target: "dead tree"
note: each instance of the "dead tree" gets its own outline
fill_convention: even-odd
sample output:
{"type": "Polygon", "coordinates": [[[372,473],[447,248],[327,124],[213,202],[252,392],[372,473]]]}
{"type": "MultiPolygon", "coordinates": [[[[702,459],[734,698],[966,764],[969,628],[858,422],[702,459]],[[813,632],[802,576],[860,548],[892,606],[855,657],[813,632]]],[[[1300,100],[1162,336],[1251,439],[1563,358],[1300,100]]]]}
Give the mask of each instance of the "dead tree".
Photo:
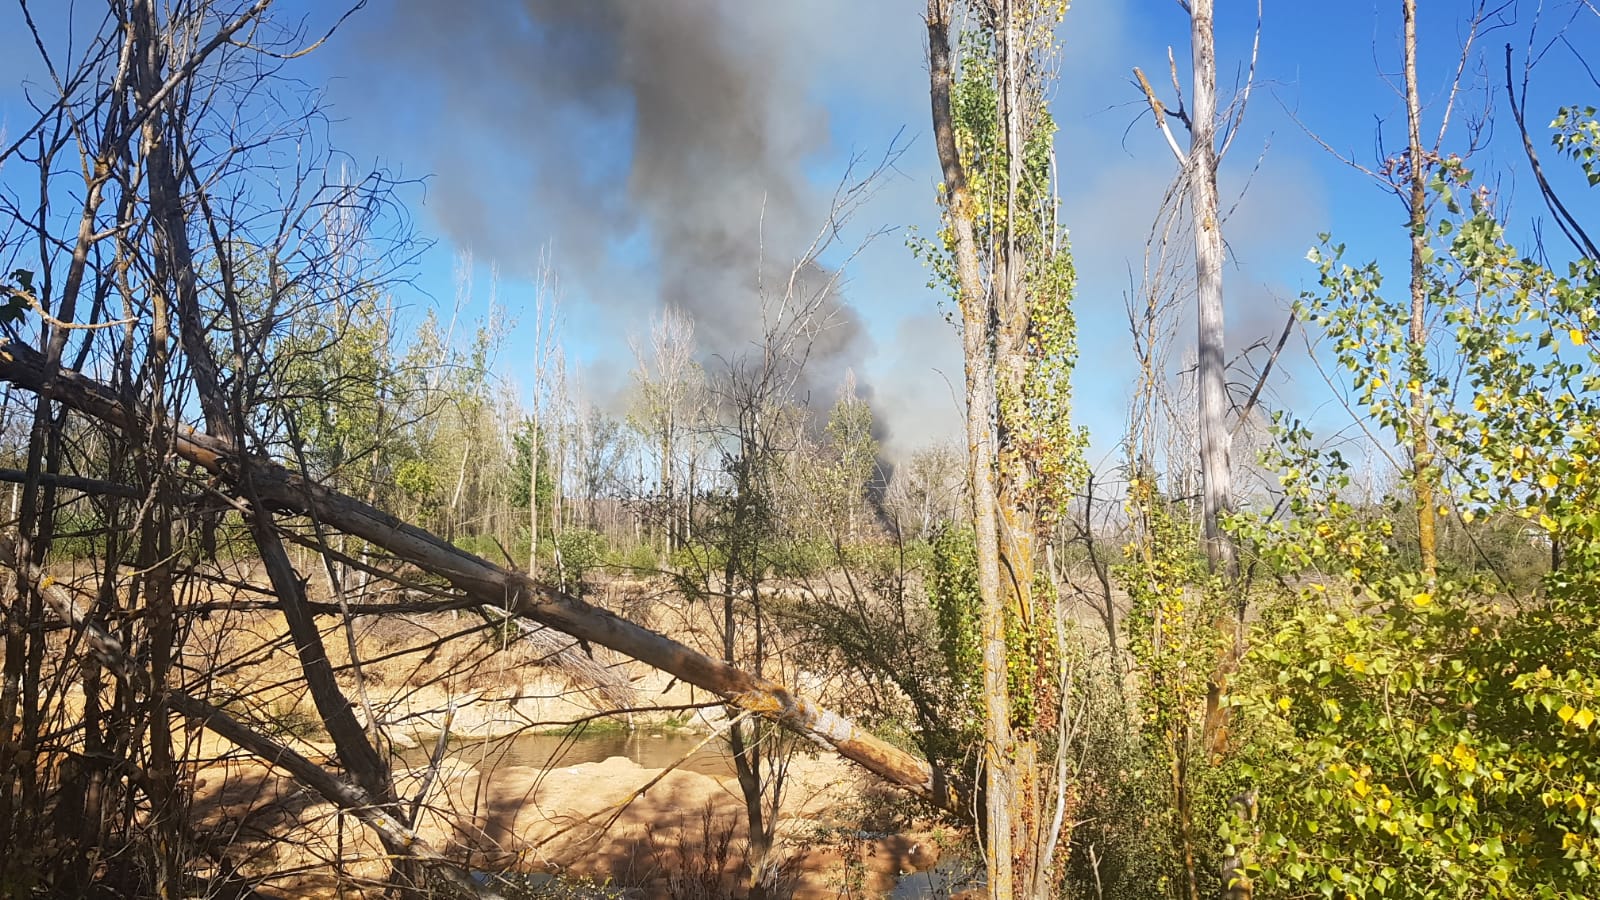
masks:
{"type": "MultiPolygon", "coordinates": [[[[1202,481],[1202,518],[1207,554],[1213,570],[1235,577],[1238,570],[1233,543],[1221,527],[1221,520],[1232,508],[1232,485],[1229,452],[1230,436],[1224,334],[1223,266],[1226,258],[1216,174],[1227,145],[1219,146],[1214,23],[1214,0],[1179,0],[1191,19],[1193,111],[1165,106],[1140,68],[1134,70],[1158,127],[1183,170],[1189,208],[1194,223],[1198,364],[1199,452],[1202,481]],[[1189,130],[1189,149],[1183,149],[1172,132],[1168,118],[1179,120],[1189,130]]],[[[1235,107],[1235,120],[1226,140],[1231,140],[1250,88],[1248,81],[1235,107]]],[[[1175,63],[1172,74],[1175,88],[1178,82],[1175,63]]]]}

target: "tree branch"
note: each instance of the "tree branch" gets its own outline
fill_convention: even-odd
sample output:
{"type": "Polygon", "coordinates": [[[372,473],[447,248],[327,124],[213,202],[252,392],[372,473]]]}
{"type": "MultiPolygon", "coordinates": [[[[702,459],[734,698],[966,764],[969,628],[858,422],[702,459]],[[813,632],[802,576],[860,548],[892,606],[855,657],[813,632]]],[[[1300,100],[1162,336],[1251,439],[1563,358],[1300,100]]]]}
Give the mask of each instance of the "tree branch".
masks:
{"type": "Polygon", "coordinates": [[[1188,158],[1173,134],[1167,122],[1167,113],[1163,105],[1155,93],[1146,76],[1139,67],[1134,67],[1133,72],[1152,110],[1156,124],[1166,138],[1169,147],[1181,165],[1187,166],[1188,158]]]}
{"type": "Polygon", "coordinates": [[[1511,111],[1520,134],[1524,150],[1546,206],[1550,210],[1563,234],[1579,253],[1591,260],[1600,260],[1600,249],[1565,206],[1546,177],[1525,123],[1524,113],[1525,97],[1520,104],[1514,89],[1512,70],[1512,46],[1508,42],[1505,47],[1505,83],[1511,111]]]}

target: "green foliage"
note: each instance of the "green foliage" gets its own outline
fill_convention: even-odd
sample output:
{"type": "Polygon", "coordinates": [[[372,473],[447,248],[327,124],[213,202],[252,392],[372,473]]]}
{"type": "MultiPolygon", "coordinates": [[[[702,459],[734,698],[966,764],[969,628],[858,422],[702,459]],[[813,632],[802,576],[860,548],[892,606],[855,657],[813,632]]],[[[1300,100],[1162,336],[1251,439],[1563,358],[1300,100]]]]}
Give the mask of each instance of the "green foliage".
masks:
{"type": "Polygon", "coordinates": [[[687,597],[703,598],[708,580],[725,569],[728,557],[722,549],[713,545],[695,542],[688,544],[668,554],[667,563],[677,589],[687,597]]]}
{"type": "Polygon", "coordinates": [[[813,578],[825,572],[833,566],[836,560],[836,551],[832,542],[824,538],[796,538],[787,540],[775,540],[761,549],[766,566],[764,574],[778,579],[802,580],[813,578]]]}
{"type": "Polygon", "coordinates": [[[1186,518],[1160,491],[1151,476],[1131,478],[1126,502],[1135,538],[1126,549],[1126,561],[1111,568],[1114,579],[1128,593],[1129,605],[1123,620],[1126,646],[1136,689],[1132,712],[1137,728],[1124,746],[1110,745],[1123,761],[1100,801],[1118,809],[1138,799],[1147,805],[1138,813],[1145,827],[1143,851],[1150,857],[1133,863],[1132,870],[1145,872],[1155,883],[1145,886],[1167,896],[1187,883],[1189,860],[1195,860],[1197,881],[1210,883],[1221,855],[1221,843],[1196,822],[1214,821],[1237,784],[1238,771],[1207,746],[1211,685],[1219,682],[1232,649],[1234,612],[1225,602],[1222,581],[1211,576],[1186,518]]]}
{"type": "Polygon", "coordinates": [[[1143,720],[1146,736],[1162,746],[1180,748],[1187,735],[1199,733],[1197,714],[1203,710],[1208,680],[1220,664],[1229,644],[1218,620],[1224,618],[1220,587],[1207,575],[1205,561],[1198,555],[1189,525],[1173,512],[1150,478],[1134,478],[1130,484],[1128,506],[1136,527],[1136,540],[1128,549],[1129,562],[1113,567],[1113,575],[1129,596],[1129,610],[1125,618],[1127,648],[1141,685],[1143,720]]]}
{"type": "MultiPolygon", "coordinates": [[[[1013,728],[1046,730],[1054,727],[1061,702],[1058,680],[1061,657],[1054,616],[1036,616],[1026,621],[1009,609],[1005,624],[1007,695],[1010,701],[1013,728]]],[[[1034,574],[1031,596],[1038,609],[1055,609],[1057,601],[1056,589],[1047,572],[1040,570],[1034,574]]]]}
{"type": "Polygon", "coordinates": [[[823,444],[801,480],[804,485],[804,496],[800,498],[797,523],[803,531],[814,524],[823,544],[831,539],[843,542],[855,542],[872,515],[865,509],[865,499],[874,479],[879,452],[879,444],[872,434],[873,420],[870,404],[855,395],[853,382],[849,382],[831,411],[825,428],[823,444]]]}
{"type": "Polygon", "coordinates": [[[0,304],[0,326],[8,326],[21,322],[29,306],[29,299],[34,293],[33,271],[18,268],[11,273],[11,280],[15,285],[0,283],[0,297],[4,297],[4,302],[0,304]]]}
{"type": "MultiPolygon", "coordinates": [[[[297,307],[270,350],[281,373],[276,385],[292,428],[291,439],[298,438],[297,453],[318,479],[353,489],[368,480],[374,465],[421,462],[395,430],[396,413],[407,390],[404,371],[395,365],[391,351],[391,311],[380,307],[380,297],[372,290],[358,290],[328,305],[308,304],[297,307]]],[[[263,282],[268,268],[258,252],[241,248],[241,280],[248,286],[246,304],[265,307],[272,290],[263,282]]],[[[235,361],[235,353],[216,335],[218,359],[235,361]]]]}
{"type": "MultiPolygon", "coordinates": [[[[1519,598],[1482,578],[1455,572],[1428,584],[1394,544],[1392,527],[1340,497],[1349,484],[1343,459],[1312,449],[1308,430],[1281,422],[1272,459],[1287,492],[1287,520],[1240,520],[1241,529],[1284,585],[1281,600],[1264,614],[1232,697],[1249,729],[1242,754],[1261,791],[1259,822],[1224,824],[1223,832],[1249,859],[1260,897],[1572,898],[1600,896],[1600,578],[1600,504],[1592,471],[1600,446],[1600,354],[1594,346],[1600,279],[1594,260],[1571,261],[1561,272],[1516,252],[1493,214],[1487,191],[1470,189],[1469,172],[1448,160],[1433,185],[1448,215],[1429,226],[1428,304],[1448,326],[1440,338],[1460,361],[1459,376],[1446,377],[1432,368],[1440,348],[1412,348],[1392,317],[1410,303],[1384,299],[1377,267],[1340,264],[1341,247],[1312,253],[1322,269],[1323,295],[1306,298],[1311,319],[1323,328],[1367,413],[1405,440],[1405,396],[1415,385],[1427,393],[1446,510],[1457,509],[1463,527],[1521,525],[1512,539],[1548,545],[1555,562],[1538,595],[1519,598]]],[[[1592,141],[1580,127],[1563,147],[1592,141]]]]}
{"type": "MultiPolygon", "coordinates": [[[[975,539],[971,529],[948,528],[935,535],[930,545],[931,556],[927,587],[928,601],[933,611],[939,652],[955,684],[956,707],[967,712],[974,730],[982,714],[981,596],[979,592],[975,539]]],[[[1027,728],[1056,713],[1054,702],[1042,709],[1037,700],[1041,697],[1055,698],[1055,684],[1043,685],[1040,679],[1054,679],[1059,669],[1054,620],[1041,616],[1030,629],[1014,616],[1007,616],[1006,631],[1008,695],[1011,701],[1013,724],[1027,728]]],[[[1054,608],[1054,591],[1045,575],[1036,579],[1035,592],[1046,608],[1054,608]]]]}
{"type": "MultiPolygon", "coordinates": [[[[1076,273],[1065,230],[1055,220],[1053,141],[1058,128],[1041,97],[1022,98],[1029,111],[1023,138],[1021,176],[1011,200],[1015,221],[1008,221],[1008,168],[996,93],[996,61],[992,35],[981,29],[962,34],[962,66],[951,92],[952,122],[974,209],[974,227],[979,248],[991,247],[1004,236],[1011,241],[1021,267],[1025,324],[1020,343],[1021,371],[998,378],[1002,466],[1018,473],[1026,500],[1046,527],[1063,512],[1089,471],[1082,455],[1088,445],[1088,430],[1071,424],[1072,376],[1078,357],[1075,315],[1072,308],[1076,285],[1076,273]]],[[[930,287],[942,287],[955,297],[954,234],[947,222],[934,242],[911,235],[912,252],[933,270],[930,287]]],[[[998,263],[985,259],[991,270],[998,263]]],[[[991,281],[1001,276],[990,270],[991,281]]]]}
{"type": "Polygon", "coordinates": [[[605,538],[597,532],[584,528],[568,528],[556,535],[554,541],[559,560],[557,572],[561,589],[576,596],[582,597],[587,591],[587,576],[604,563],[608,552],[605,538]]]}
{"type": "Polygon", "coordinates": [[[979,612],[981,608],[974,537],[970,529],[948,529],[936,535],[931,543],[932,563],[928,589],[929,601],[935,614],[939,648],[947,669],[959,679],[960,705],[975,722],[982,713],[982,666],[979,612]]]}
{"type": "Polygon", "coordinates": [[[662,560],[655,548],[645,544],[637,544],[622,548],[610,548],[605,561],[606,565],[623,571],[642,574],[658,572],[661,568],[662,560]]]}
{"type": "Polygon", "coordinates": [[[1482,599],[1470,586],[1450,584],[1429,591],[1413,576],[1398,576],[1371,585],[1332,608],[1309,591],[1250,654],[1237,702],[1246,719],[1255,723],[1250,753],[1263,798],[1264,830],[1259,837],[1235,833],[1236,840],[1257,846],[1262,887],[1292,897],[1308,891],[1363,897],[1591,897],[1600,889],[1600,819],[1593,810],[1600,797],[1600,622],[1593,603],[1561,603],[1520,611],[1482,599]]]}
{"type": "Polygon", "coordinates": [[[1107,679],[1089,685],[1090,704],[1084,708],[1082,735],[1075,749],[1082,761],[1075,789],[1078,793],[1068,869],[1068,897],[1105,897],[1120,900],[1169,900],[1177,895],[1172,823],[1170,770],[1145,738],[1143,729],[1129,728],[1130,713],[1119,686],[1107,679]]]}
{"type": "MultiPolygon", "coordinates": [[[[830,651],[851,675],[850,714],[886,741],[920,752],[946,778],[953,793],[966,795],[973,783],[980,736],[978,688],[981,670],[977,663],[975,563],[970,532],[940,536],[933,547],[884,541],[837,545],[826,575],[803,598],[772,607],[784,620],[802,626],[816,648],[830,651]]],[[[903,805],[900,815],[921,816],[931,811],[903,805]]]]}
{"type": "Polygon", "coordinates": [[[1273,517],[1246,514],[1232,517],[1227,526],[1256,552],[1258,561],[1277,574],[1286,575],[1312,571],[1321,576],[1358,579],[1376,569],[1387,571],[1390,564],[1393,523],[1385,517],[1369,515],[1341,495],[1350,483],[1350,464],[1337,449],[1327,450],[1315,446],[1313,433],[1300,421],[1276,412],[1271,431],[1275,441],[1262,453],[1262,465],[1278,475],[1285,515],[1273,517]]]}
{"type": "Polygon", "coordinates": [[[549,534],[554,510],[555,485],[553,468],[551,464],[547,434],[536,427],[536,423],[530,419],[516,433],[513,439],[514,455],[508,474],[507,496],[514,508],[528,509],[530,500],[530,481],[535,482],[533,498],[539,506],[541,534],[549,534]],[[537,477],[529,478],[535,459],[533,448],[537,440],[537,477]]]}
{"type": "Polygon", "coordinates": [[[1028,360],[1019,389],[1009,398],[1001,397],[1003,416],[1008,427],[1007,451],[1026,463],[1028,474],[1028,493],[1034,497],[1045,527],[1062,515],[1089,473],[1084,453],[1088,445],[1088,429],[1071,424],[1072,378],[1078,359],[1075,316],[1071,307],[1077,280],[1073,259],[1064,248],[1038,260],[1027,275],[1029,322],[1025,343],[1028,360]]]}
{"type": "Polygon", "coordinates": [[[525,550],[526,546],[520,548],[512,547],[503,547],[492,535],[463,534],[456,537],[452,542],[453,546],[499,565],[525,565],[525,555],[521,556],[521,561],[517,558],[508,558],[506,550],[515,553],[520,549],[525,550]]]}
{"type": "Polygon", "coordinates": [[[1597,109],[1592,106],[1581,108],[1570,106],[1561,108],[1549,127],[1554,131],[1552,142],[1560,151],[1579,164],[1586,175],[1590,186],[1600,185],[1600,122],[1597,118],[1597,109]]]}

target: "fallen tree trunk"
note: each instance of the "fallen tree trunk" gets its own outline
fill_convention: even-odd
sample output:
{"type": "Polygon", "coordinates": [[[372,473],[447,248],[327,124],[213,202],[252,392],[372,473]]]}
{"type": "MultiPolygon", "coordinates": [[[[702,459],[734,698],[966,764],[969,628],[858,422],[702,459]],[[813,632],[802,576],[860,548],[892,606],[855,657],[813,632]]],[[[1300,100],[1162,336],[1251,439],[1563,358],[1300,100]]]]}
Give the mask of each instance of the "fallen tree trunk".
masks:
{"type": "MultiPolygon", "coordinates": [[[[313,482],[262,457],[244,455],[236,447],[204,433],[186,429],[174,437],[176,454],[237,488],[245,473],[262,505],[284,512],[315,516],[321,523],[381,547],[393,556],[441,578],[484,605],[502,608],[580,639],[612,649],[725,699],[729,704],[768,719],[832,749],[895,786],[953,810],[961,804],[949,796],[936,796],[930,764],[858,728],[845,718],[779,685],[699,652],[679,642],[473,555],[426,531],[353,498],[313,482]]],[[[134,430],[137,417],[110,388],[75,371],[52,368],[36,350],[14,341],[0,342],[0,379],[58,402],[78,412],[124,431],[134,430]]]]}

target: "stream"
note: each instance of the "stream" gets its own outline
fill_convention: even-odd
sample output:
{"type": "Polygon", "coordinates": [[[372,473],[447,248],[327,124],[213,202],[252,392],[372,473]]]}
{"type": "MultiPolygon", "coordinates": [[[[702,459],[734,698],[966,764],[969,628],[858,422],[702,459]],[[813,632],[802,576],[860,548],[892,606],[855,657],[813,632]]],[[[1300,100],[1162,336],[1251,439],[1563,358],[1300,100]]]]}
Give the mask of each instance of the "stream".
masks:
{"type": "MultiPolygon", "coordinates": [[[[722,742],[714,740],[697,750],[706,736],[679,732],[652,732],[641,730],[604,730],[574,734],[547,734],[527,733],[506,737],[481,740],[452,740],[447,746],[446,755],[482,768],[490,767],[525,766],[546,769],[601,761],[613,757],[625,757],[648,769],[665,769],[687,756],[680,769],[720,778],[733,775],[732,763],[722,742]]],[[[427,765],[434,748],[432,741],[417,747],[396,750],[396,757],[407,766],[427,765]]]]}

